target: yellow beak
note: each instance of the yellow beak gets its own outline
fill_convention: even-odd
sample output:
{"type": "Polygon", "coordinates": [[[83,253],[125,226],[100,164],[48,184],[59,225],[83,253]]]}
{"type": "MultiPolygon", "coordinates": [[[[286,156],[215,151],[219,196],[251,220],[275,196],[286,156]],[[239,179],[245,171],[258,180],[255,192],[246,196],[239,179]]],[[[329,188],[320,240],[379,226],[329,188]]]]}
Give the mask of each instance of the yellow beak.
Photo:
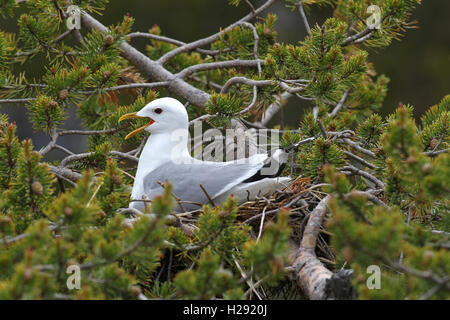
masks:
{"type": "MultiPolygon", "coordinates": [[[[125,140],[133,136],[142,131],[149,126],[154,123],[154,121],[153,119],[149,119],[151,120],[145,125],[129,133],[125,138],[125,140]]],[[[127,119],[141,118],[141,117],[136,115],[136,112],[132,113],[129,113],[121,116],[118,121],[119,123],[124,120],[127,119]]]]}

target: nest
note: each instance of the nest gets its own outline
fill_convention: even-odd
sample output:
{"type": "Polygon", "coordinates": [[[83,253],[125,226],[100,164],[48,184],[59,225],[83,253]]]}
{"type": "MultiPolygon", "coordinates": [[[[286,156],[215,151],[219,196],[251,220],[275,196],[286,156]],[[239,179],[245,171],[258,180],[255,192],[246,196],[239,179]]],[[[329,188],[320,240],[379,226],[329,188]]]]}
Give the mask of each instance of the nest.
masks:
{"type": "MultiPolygon", "coordinates": [[[[326,184],[319,184],[313,185],[310,178],[299,177],[285,189],[277,191],[269,197],[258,197],[253,201],[248,201],[240,205],[238,218],[240,222],[252,225],[252,237],[256,238],[261,234],[260,230],[264,229],[264,225],[275,218],[280,209],[285,208],[289,210],[290,214],[289,224],[292,230],[291,241],[298,246],[301,242],[303,235],[303,231],[308,221],[309,215],[319,202],[326,194],[319,189],[326,184]]],[[[335,268],[335,262],[336,256],[329,243],[331,233],[322,227],[317,240],[316,253],[319,260],[325,264],[331,270],[335,268]]]]}
{"type": "MultiPolygon", "coordinates": [[[[255,239],[261,236],[261,230],[264,230],[265,225],[275,219],[279,211],[284,208],[289,210],[290,214],[289,224],[292,230],[291,241],[297,246],[302,242],[303,232],[311,212],[326,194],[319,189],[327,184],[313,184],[310,178],[299,177],[287,187],[285,189],[277,191],[268,197],[261,196],[256,198],[255,200],[247,201],[238,206],[238,221],[252,226],[251,236],[255,239]]],[[[329,243],[331,233],[326,230],[322,226],[319,231],[316,248],[316,254],[319,260],[323,263],[331,270],[335,269],[335,262],[336,256],[329,243]]],[[[195,232],[197,220],[197,215],[201,213],[201,210],[194,211],[177,214],[177,217],[182,219],[181,228],[188,234],[195,232]]]]}

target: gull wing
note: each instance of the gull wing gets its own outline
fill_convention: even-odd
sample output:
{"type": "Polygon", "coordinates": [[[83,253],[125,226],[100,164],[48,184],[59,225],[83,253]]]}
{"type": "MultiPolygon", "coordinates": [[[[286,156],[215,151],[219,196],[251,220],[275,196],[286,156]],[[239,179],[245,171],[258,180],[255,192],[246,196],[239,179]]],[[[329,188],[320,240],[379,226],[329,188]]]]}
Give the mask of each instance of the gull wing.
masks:
{"type": "Polygon", "coordinates": [[[209,201],[204,191],[201,189],[200,184],[204,187],[209,196],[213,199],[228,191],[238,184],[255,175],[263,166],[268,155],[256,155],[247,159],[227,162],[223,162],[201,161],[193,159],[186,163],[181,163],[167,162],[146,175],[143,180],[144,193],[151,199],[163,193],[163,188],[160,184],[170,180],[173,186],[173,194],[182,201],[183,207],[187,210],[194,210],[199,208],[203,204],[207,204],[209,201]]]}

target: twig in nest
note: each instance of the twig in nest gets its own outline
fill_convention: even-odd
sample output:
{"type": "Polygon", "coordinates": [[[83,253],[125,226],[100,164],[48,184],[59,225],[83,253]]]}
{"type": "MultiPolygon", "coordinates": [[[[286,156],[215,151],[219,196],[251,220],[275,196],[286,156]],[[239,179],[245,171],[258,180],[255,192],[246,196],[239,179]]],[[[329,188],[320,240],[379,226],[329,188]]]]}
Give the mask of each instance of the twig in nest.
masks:
{"type": "Polygon", "coordinates": [[[142,194],[142,199],[145,200],[144,203],[145,212],[149,212],[151,210],[150,206],[150,202],[151,203],[149,198],[145,193],[143,196],[142,194]]]}
{"type": "MultiPolygon", "coordinates": [[[[175,199],[177,203],[184,212],[188,212],[187,211],[183,205],[182,203],[183,201],[172,192],[171,193],[172,195],[175,199]]],[[[164,185],[161,181],[157,181],[158,184],[164,189],[165,189],[165,183],[164,185]]]]}
{"type": "Polygon", "coordinates": [[[216,206],[212,199],[209,195],[208,193],[202,184],[199,185],[202,190],[205,194],[208,199],[208,200],[213,207],[217,207],[216,206]]]}

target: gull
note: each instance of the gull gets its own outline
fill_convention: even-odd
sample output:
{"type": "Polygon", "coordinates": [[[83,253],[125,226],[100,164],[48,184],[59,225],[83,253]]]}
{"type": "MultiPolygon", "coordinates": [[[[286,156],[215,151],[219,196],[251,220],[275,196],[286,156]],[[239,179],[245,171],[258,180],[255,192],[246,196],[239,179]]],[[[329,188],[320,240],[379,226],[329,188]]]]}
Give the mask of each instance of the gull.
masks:
{"type": "Polygon", "coordinates": [[[238,204],[270,194],[277,190],[285,188],[292,179],[288,177],[279,177],[287,159],[287,154],[280,149],[276,150],[270,158],[267,154],[256,154],[247,158],[224,162],[204,161],[193,158],[188,151],[189,123],[188,115],[184,105],[174,98],[167,97],[154,100],[137,112],[124,114],[120,117],[119,122],[126,119],[145,118],[149,121],[143,126],[129,133],[125,140],[143,131],[151,132],[140,155],[131,195],[131,201],[128,207],[144,211],[145,207],[143,199],[152,200],[155,196],[163,194],[165,181],[171,181],[173,194],[177,199],[178,207],[177,212],[198,210],[204,204],[221,205],[230,195],[234,196],[238,204]]]}

